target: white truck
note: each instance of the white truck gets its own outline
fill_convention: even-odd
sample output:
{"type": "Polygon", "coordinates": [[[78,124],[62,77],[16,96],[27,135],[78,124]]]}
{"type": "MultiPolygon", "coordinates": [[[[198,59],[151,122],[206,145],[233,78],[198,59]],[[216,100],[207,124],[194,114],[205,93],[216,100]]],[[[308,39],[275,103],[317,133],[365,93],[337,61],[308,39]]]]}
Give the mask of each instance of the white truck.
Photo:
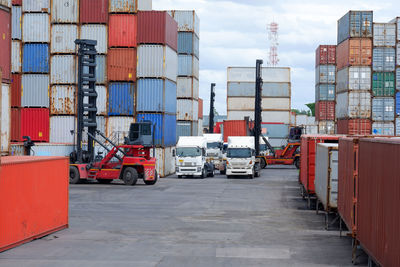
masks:
{"type": "Polygon", "coordinates": [[[176,173],[179,179],[185,176],[189,176],[193,177],[195,176],[203,178],[208,177],[214,177],[214,167],[212,163],[206,161],[206,154],[207,142],[205,138],[201,136],[180,136],[176,148],[176,173]]]}
{"type": "Polygon", "coordinates": [[[205,137],[207,141],[206,158],[208,162],[212,162],[214,165],[215,169],[219,170],[221,174],[225,174],[225,164],[223,160],[223,138],[222,134],[204,134],[203,136],[205,137]]]}
{"type": "Polygon", "coordinates": [[[226,162],[226,172],[227,178],[231,178],[233,176],[247,176],[251,178],[259,177],[260,165],[255,156],[255,150],[254,137],[244,136],[228,137],[227,159],[226,162]]]}

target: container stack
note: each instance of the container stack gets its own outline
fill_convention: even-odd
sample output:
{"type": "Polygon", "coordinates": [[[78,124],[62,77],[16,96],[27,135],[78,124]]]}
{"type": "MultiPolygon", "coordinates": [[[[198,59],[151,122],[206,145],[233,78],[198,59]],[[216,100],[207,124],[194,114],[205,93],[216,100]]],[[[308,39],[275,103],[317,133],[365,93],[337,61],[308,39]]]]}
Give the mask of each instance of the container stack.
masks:
{"type": "Polygon", "coordinates": [[[373,11],[350,11],[341,18],[338,23],[337,68],[336,79],[337,83],[336,90],[336,105],[335,109],[337,124],[337,134],[357,134],[362,135],[371,134],[371,77],[372,73],[371,69],[372,61],[372,33],[373,11]]]}
{"type": "Polygon", "coordinates": [[[395,62],[396,30],[396,23],[373,23],[373,44],[372,73],[372,133],[375,135],[388,135],[393,136],[395,131],[395,62]]]}
{"type": "Polygon", "coordinates": [[[169,11],[169,14],[174,18],[178,25],[178,61],[177,94],[177,139],[180,136],[197,136],[199,131],[199,109],[199,102],[198,104],[199,93],[199,19],[195,11],[169,11]]]}
{"type": "Polygon", "coordinates": [[[334,134],[335,114],[335,102],[336,80],[336,45],[320,45],[316,51],[316,60],[315,81],[316,85],[315,98],[316,99],[315,106],[315,115],[318,125],[319,133],[324,134],[334,134]]]}
{"type": "Polygon", "coordinates": [[[396,27],[396,34],[395,32],[396,38],[396,59],[395,57],[396,65],[395,77],[396,97],[396,106],[395,113],[396,117],[395,120],[395,132],[396,136],[400,136],[400,17],[397,17],[391,21],[391,23],[395,23],[396,27]]]}

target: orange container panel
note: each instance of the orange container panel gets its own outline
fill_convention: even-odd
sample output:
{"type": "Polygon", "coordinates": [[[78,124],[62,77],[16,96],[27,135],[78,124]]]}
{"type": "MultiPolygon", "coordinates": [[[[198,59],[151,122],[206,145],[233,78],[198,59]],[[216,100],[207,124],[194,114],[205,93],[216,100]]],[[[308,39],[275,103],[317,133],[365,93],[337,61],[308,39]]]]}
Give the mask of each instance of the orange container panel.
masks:
{"type": "Polygon", "coordinates": [[[108,72],[107,76],[110,81],[136,81],[136,73],[137,53],[136,49],[132,48],[113,48],[108,50],[107,66],[108,72]]]}
{"type": "Polygon", "coordinates": [[[68,227],[68,197],[69,175],[69,160],[65,157],[44,157],[15,156],[11,157],[1,157],[0,199],[0,252],[68,227]]]}
{"type": "Polygon", "coordinates": [[[372,40],[367,38],[354,38],[346,40],[337,46],[337,71],[348,66],[371,66],[372,62],[372,40]]]}
{"type": "Polygon", "coordinates": [[[109,36],[109,47],[137,47],[137,16],[128,14],[114,14],[109,16],[109,28],[108,32],[109,36]]]}

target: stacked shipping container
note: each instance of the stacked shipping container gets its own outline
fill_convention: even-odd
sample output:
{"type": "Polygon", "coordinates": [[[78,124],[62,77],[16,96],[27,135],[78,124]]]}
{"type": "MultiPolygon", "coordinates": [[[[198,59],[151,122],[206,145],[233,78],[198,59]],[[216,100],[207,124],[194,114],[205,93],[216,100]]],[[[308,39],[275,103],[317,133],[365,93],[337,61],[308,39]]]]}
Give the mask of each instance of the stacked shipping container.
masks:
{"type": "Polygon", "coordinates": [[[396,43],[395,50],[395,65],[396,65],[394,74],[395,76],[395,132],[396,136],[400,136],[400,17],[396,17],[396,18],[389,22],[395,24],[395,29],[396,27],[395,34],[396,43]]]}

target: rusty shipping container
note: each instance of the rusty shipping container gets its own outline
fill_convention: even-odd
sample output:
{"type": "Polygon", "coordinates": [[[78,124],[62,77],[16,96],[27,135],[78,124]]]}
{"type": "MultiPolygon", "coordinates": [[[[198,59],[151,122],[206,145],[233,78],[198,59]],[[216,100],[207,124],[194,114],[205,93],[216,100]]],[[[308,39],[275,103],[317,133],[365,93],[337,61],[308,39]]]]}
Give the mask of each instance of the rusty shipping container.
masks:
{"type": "Polygon", "coordinates": [[[128,14],[114,14],[109,16],[108,40],[108,47],[137,47],[137,16],[128,14]]]}
{"type": "Polygon", "coordinates": [[[0,48],[1,46],[0,53],[0,69],[2,72],[2,82],[9,83],[11,79],[11,14],[9,10],[1,9],[0,10],[0,48]]]}
{"type": "Polygon", "coordinates": [[[315,110],[315,117],[317,121],[324,120],[335,120],[335,101],[320,101],[316,103],[315,110]]]}
{"type": "Polygon", "coordinates": [[[108,53],[107,64],[107,76],[109,81],[136,81],[136,72],[137,54],[137,50],[134,48],[112,48],[114,49],[109,49],[108,53]]]}
{"type": "Polygon", "coordinates": [[[137,40],[139,44],[161,44],[170,46],[174,51],[177,51],[177,42],[178,36],[177,27],[177,22],[165,11],[142,11],[138,13],[137,17],[138,29],[138,40],[137,40]]]}
{"type": "Polygon", "coordinates": [[[21,106],[21,76],[23,75],[19,74],[12,74],[11,93],[11,107],[17,107],[21,106]]]}
{"type": "Polygon", "coordinates": [[[108,21],[108,0],[80,0],[80,13],[79,11],[80,19],[80,23],[102,23],[106,24],[108,21]]]}
{"type": "Polygon", "coordinates": [[[7,216],[0,216],[0,251],[6,250],[41,237],[45,236],[54,232],[68,227],[68,192],[69,160],[65,157],[51,157],[14,156],[12,157],[1,157],[1,163],[2,179],[0,179],[0,213],[7,216]]]}
{"type": "Polygon", "coordinates": [[[372,28],[373,22],[373,11],[350,11],[346,14],[341,18],[340,18],[338,22],[337,41],[338,44],[349,38],[359,37],[366,38],[371,38],[373,30],[372,28]]]}
{"type": "Polygon", "coordinates": [[[317,66],[321,65],[334,64],[332,65],[336,64],[336,45],[321,45],[317,48],[316,53],[316,61],[315,65],[317,66]]]}
{"type": "Polygon", "coordinates": [[[349,39],[345,41],[337,46],[337,70],[341,69],[348,66],[370,66],[372,63],[372,40],[364,38],[355,38],[353,39],[349,39]]]}
{"type": "Polygon", "coordinates": [[[338,119],[337,122],[337,134],[356,135],[371,135],[372,123],[370,119],[338,119]]]}
{"type": "Polygon", "coordinates": [[[76,86],[70,85],[56,85],[51,87],[50,94],[50,113],[53,115],[71,115],[75,114],[75,98],[76,86]]]}

